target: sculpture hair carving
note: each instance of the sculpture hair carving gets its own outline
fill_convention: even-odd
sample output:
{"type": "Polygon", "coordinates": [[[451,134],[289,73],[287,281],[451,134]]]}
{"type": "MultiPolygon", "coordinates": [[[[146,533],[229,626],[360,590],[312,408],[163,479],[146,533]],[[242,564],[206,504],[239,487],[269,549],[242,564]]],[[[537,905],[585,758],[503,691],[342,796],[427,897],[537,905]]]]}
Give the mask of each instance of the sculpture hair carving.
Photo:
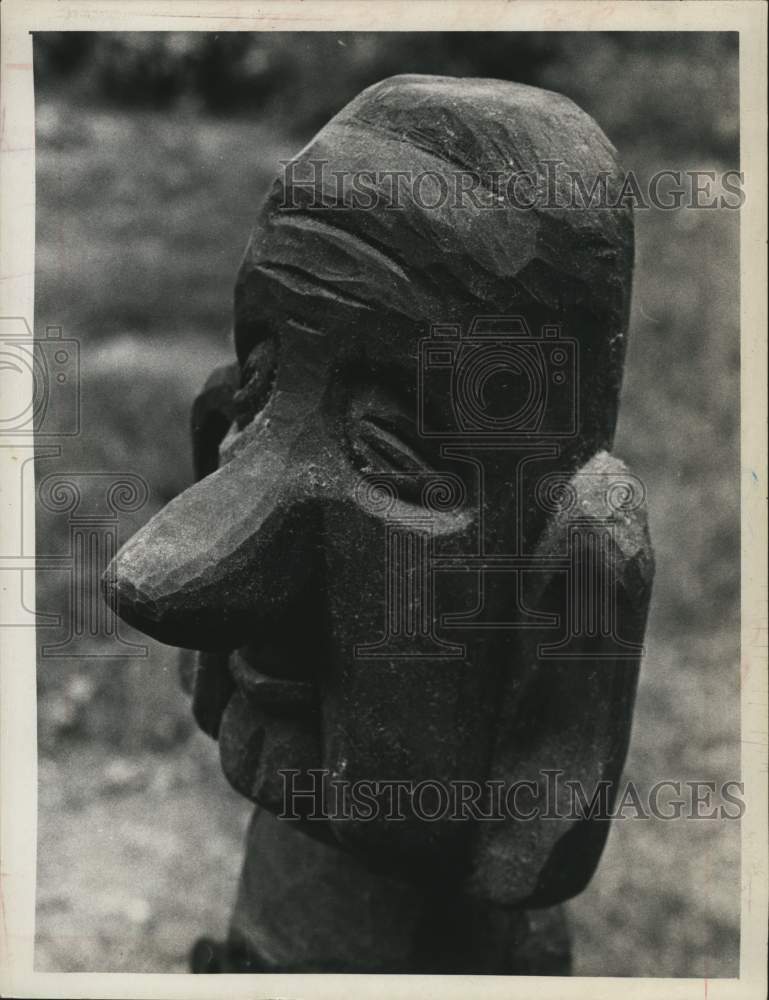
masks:
{"type": "Polygon", "coordinates": [[[589,189],[597,177],[604,177],[613,198],[623,183],[615,149],[588,114],[561,95],[504,81],[408,75],[389,78],[365,90],[336,115],[294,159],[276,180],[261,209],[259,223],[248,246],[236,283],[235,340],[241,364],[256,341],[279,331],[286,320],[317,330],[345,330],[353,338],[361,322],[379,329],[386,343],[388,329],[413,326],[415,340],[428,334],[430,323],[456,322],[466,329],[476,315],[528,315],[533,328],[539,322],[560,322],[580,343],[580,391],[583,431],[605,431],[603,446],[610,446],[620,385],[628,318],[633,257],[633,218],[629,208],[569,207],[568,172],[577,173],[589,189]],[[534,174],[545,163],[557,164],[555,189],[531,209],[517,207],[510,199],[506,179],[517,170],[534,174]],[[370,210],[341,203],[334,170],[365,178],[374,205],[370,210]],[[480,176],[480,206],[460,190],[472,175],[480,176]],[[393,207],[393,172],[403,172],[399,206],[393,207]],[[433,174],[423,181],[422,196],[413,197],[418,174],[433,174]],[[503,183],[494,187],[493,171],[504,174],[503,183]],[[322,180],[316,189],[310,181],[315,175],[322,180]]]}

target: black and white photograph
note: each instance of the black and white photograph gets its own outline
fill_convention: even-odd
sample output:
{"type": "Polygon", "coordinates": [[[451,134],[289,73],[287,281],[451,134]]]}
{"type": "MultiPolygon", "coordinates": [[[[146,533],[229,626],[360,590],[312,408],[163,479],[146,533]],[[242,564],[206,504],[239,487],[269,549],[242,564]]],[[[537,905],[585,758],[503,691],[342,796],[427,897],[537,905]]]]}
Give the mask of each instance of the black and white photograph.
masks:
{"type": "Polygon", "coordinates": [[[766,989],[767,891],[766,806],[766,157],[765,7],[756,3],[614,4],[496,4],[277,4],[55,4],[3,5],[2,265],[0,458],[4,502],[1,583],[4,921],[3,996],[320,996],[325,988],[402,995],[524,996],[536,981],[544,995],[616,996],[632,984],[640,996],[763,997],[766,989]]]}

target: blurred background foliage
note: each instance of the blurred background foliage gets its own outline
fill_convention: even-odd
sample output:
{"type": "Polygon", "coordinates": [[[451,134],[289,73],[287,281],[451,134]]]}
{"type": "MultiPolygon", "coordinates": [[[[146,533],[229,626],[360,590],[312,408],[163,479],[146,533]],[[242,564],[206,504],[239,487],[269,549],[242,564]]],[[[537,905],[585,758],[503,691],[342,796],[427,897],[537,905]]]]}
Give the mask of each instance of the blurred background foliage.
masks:
{"type": "MultiPolygon", "coordinates": [[[[397,72],[497,76],[564,92],[594,116],[642,180],[657,168],[726,170],[740,165],[737,36],[718,33],[266,33],[64,33],[35,35],[37,248],[36,253],[36,331],[55,324],[81,345],[82,434],[66,442],[59,459],[40,459],[38,477],[66,470],[139,473],[152,489],[149,504],[120,522],[124,539],[192,480],[187,418],[192,398],[214,364],[231,358],[229,331],[234,276],[258,206],[279,165],[364,86],[397,72]]],[[[658,566],[627,775],[645,788],[662,779],[739,779],[739,220],[736,211],[682,209],[636,213],[636,269],[630,339],[616,451],[646,483],[658,566]]],[[[234,896],[247,805],[225,787],[214,744],[195,731],[176,679],[176,651],[149,642],[147,659],[38,660],[40,781],[37,965],[41,970],[182,971],[186,948],[199,933],[223,933],[234,896]]],[[[614,824],[597,876],[571,906],[577,974],[709,977],[737,974],[739,943],[739,829],[737,823],[653,820],[614,824]]],[[[61,640],[70,612],[67,576],[50,570],[37,577],[37,607],[62,614],[62,628],[40,629],[40,643],[61,640]]],[[[66,517],[38,515],[38,552],[63,552],[68,541],[66,517]]]]}
{"type": "Polygon", "coordinates": [[[36,46],[36,66],[45,89],[66,86],[80,99],[125,108],[193,108],[199,112],[277,119],[291,137],[316,130],[366,86],[395,73],[418,73],[510,79],[567,93],[597,119],[618,146],[637,137],[639,125],[671,152],[734,154],[739,124],[729,100],[707,107],[714,91],[735,91],[737,76],[737,33],[585,32],[512,33],[459,31],[426,33],[122,33],[40,34],[36,46]]]}

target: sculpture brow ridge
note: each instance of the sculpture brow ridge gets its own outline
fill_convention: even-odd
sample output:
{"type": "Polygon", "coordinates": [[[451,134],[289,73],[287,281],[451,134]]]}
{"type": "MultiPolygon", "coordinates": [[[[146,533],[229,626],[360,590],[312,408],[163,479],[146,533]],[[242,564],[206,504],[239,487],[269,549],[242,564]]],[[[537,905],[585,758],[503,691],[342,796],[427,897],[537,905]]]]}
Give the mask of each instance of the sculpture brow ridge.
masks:
{"type": "Polygon", "coordinates": [[[289,215],[278,216],[273,219],[273,225],[296,225],[298,228],[316,232],[340,243],[353,254],[362,253],[375,258],[388,270],[393,272],[404,281],[409,281],[410,277],[397,259],[381,247],[353,232],[328,220],[312,217],[307,209],[294,211],[289,215]]]}
{"type": "Polygon", "coordinates": [[[253,264],[253,269],[258,271],[286,286],[290,290],[303,295],[314,295],[344,304],[355,309],[373,311],[373,306],[368,302],[350,293],[342,293],[328,281],[297,265],[290,265],[269,261],[265,261],[253,264]]]}

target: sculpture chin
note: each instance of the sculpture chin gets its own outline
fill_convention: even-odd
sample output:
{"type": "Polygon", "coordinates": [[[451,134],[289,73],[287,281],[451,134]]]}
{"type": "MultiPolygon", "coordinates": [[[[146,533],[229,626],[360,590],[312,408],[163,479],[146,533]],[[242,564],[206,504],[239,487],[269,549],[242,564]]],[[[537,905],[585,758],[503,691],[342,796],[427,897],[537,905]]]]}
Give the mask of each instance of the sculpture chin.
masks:
{"type": "Polygon", "coordinates": [[[261,708],[241,689],[237,687],[224,710],[219,730],[220,760],[226,777],[235,790],[272,813],[283,815],[290,811],[286,807],[286,787],[282,771],[305,771],[322,766],[319,733],[319,715],[317,705],[294,702],[286,708],[277,704],[261,708]]]}

